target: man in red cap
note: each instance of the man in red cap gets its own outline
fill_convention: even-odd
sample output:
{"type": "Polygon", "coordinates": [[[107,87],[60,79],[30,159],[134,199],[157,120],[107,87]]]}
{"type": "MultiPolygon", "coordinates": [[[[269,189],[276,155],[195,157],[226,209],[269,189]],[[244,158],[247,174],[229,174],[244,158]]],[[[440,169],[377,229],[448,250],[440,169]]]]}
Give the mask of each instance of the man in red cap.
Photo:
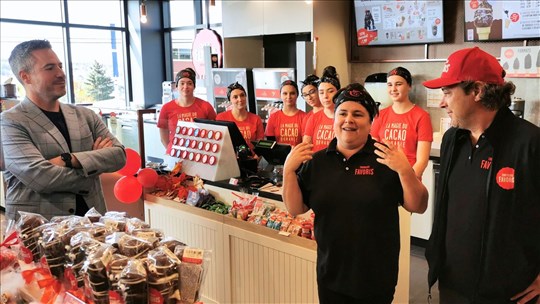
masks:
{"type": "Polygon", "coordinates": [[[540,285],[540,128],[529,122],[513,115],[508,107],[515,89],[514,83],[504,81],[505,72],[495,57],[476,47],[457,51],[450,55],[439,78],[424,82],[424,86],[432,89],[441,88],[444,94],[439,106],[446,110],[451,119],[452,127],[444,135],[441,147],[441,176],[436,196],[434,224],[426,251],[429,268],[428,280],[430,289],[438,279],[441,303],[535,303],[539,303],[540,285]]]}

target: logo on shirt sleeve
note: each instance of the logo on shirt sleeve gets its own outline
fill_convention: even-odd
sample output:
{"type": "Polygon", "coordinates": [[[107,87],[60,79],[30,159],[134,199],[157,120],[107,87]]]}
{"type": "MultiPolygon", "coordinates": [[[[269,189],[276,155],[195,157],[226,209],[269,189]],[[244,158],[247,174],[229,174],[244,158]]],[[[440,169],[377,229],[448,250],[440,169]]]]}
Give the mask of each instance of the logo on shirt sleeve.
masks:
{"type": "Polygon", "coordinates": [[[499,170],[496,175],[496,183],[502,188],[506,190],[510,190],[514,189],[514,185],[515,171],[513,168],[508,167],[504,167],[499,170]]]}

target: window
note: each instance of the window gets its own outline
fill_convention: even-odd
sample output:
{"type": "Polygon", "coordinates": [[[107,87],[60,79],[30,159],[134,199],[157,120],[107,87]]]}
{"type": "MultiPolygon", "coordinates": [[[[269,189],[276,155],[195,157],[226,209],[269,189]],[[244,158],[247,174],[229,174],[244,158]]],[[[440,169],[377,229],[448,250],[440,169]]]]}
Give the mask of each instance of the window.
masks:
{"type": "Polygon", "coordinates": [[[191,52],[192,54],[192,45],[196,32],[193,28],[189,30],[184,30],[172,31],[171,35],[173,54],[173,66],[174,76],[179,71],[187,67],[193,68],[192,59],[191,52]]]}
{"type": "Polygon", "coordinates": [[[172,68],[173,76],[181,70],[187,67],[193,68],[192,47],[193,41],[198,31],[205,28],[209,28],[215,31],[221,35],[222,31],[222,9],[221,0],[194,0],[190,1],[184,0],[170,0],[170,15],[164,18],[170,18],[171,27],[165,30],[170,32],[172,52],[172,68]]]}
{"type": "Polygon", "coordinates": [[[193,1],[179,0],[171,0],[170,3],[170,10],[171,14],[170,17],[171,23],[171,27],[191,26],[195,25],[194,3],[193,1]]]}
{"type": "MultiPolygon", "coordinates": [[[[14,78],[8,62],[12,49],[21,42],[33,39],[46,39],[50,41],[56,54],[63,61],[68,83],[68,94],[61,98],[61,102],[78,103],[94,103],[99,102],[106,106],[125,106],[127,98],[126,88],[127,82],[125,57],[126,51],[126,28],[123,22],[124,2],[120,0],[111,1],[43,0],[41,1],[0,1],[0,55],[1,69],[0,74],[3,82],[10,77],[14,78]]],[[[24,89],[18,83],[17,94],[19,99],[24,98],[24,89]]]]}
{"type": "Polygon", "coordinates": [[[191,60],[191,49],[187,48],[173,48],[173,60],[178,60],[187,61],[191,60]]]}

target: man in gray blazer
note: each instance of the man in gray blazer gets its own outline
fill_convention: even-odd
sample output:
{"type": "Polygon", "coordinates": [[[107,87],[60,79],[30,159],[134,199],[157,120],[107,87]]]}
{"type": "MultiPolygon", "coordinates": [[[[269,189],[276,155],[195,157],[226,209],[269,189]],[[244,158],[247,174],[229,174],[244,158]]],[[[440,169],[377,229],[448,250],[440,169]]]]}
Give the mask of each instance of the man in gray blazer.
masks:
{"type": "Polygon", "coordinates": [[[1,114],[1,137],[4,151],[5,169],[5,177],[7,185],[6,198],[6,215],[10,220],[19,218],[18,211],[38,213],[48,218],[61,215],[83,215],[91,206],[101,213],[107,211],[99,177],[101,173],[117,171],[125,165],[126,158],[123,146],[109,131],[98,115],[91,110],[83,107],[62,103],[58,99],[66,94],[66,77],[60,61],[47,40],[30,40],[17,45],[12,52],[9,61],[12,71],[26,91],[26,98],[13,108],[1,114]]]}

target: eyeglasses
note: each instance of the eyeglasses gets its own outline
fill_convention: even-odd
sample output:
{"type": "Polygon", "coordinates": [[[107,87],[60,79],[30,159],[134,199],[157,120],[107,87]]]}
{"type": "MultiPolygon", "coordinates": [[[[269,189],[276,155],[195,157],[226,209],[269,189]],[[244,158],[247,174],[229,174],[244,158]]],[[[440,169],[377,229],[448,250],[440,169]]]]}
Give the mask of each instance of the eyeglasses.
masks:
{"type": "Polygon", "coordinates": [[[308,97],[312,98],[310,97],[318,92],[317,91],[316,89],[313,89],[309,91],[306,93],[304,93],[300,96],[304,99],[306,99],[308,97]]]}

